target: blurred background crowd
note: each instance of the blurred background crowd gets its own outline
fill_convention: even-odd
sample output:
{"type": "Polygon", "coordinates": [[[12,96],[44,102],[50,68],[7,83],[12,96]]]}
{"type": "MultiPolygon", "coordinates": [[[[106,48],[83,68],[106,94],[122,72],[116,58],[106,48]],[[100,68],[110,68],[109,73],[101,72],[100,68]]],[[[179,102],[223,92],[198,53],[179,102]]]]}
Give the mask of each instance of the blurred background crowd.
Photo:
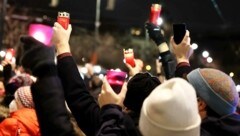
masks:
{"type": "Polygon", "coordinates": [[[86,1],[72,0],[1,0],[0,7],[0,98],[0,135],[19,135],[23,134],[36,135],[118,135],[134,135],[155,136],[159,135],[188,136],[240,136],[240,99],[240,72],[239,68],[240,52],[240,19],[236,15],[240,2],[234,0],[230,2],[213,0],[197,1],[186,0],[182,1],[156,0],[90,0],[86,1]],[[173,24],[183,23],[187,26],[181,41],[177,44],[173,36],[173,24]],[[64,29],[58,19],[58,11],[70,13],[70,24],[64,29]],[[152,3],[160,4],[160,13],[155,23],[150,21],[152,3]],[[125,49],[133,49],[134,57],[133,64],[129,63],[126,58],[125,49]],[[110,70],[123,73],[118,75],[110,70]],[[178,110],[178,116],[174,114],[174,110],[178,110]],[[115,83],[121,86],[113,86],[115,83]]]}

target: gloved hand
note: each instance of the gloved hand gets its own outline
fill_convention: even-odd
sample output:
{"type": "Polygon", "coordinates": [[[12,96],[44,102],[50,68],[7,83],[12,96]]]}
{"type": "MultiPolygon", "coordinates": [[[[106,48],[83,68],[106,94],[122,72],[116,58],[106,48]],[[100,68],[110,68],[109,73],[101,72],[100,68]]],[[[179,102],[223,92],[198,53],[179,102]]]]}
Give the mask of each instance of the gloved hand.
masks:
{"type": "Polygon", "coordinates": [[[159,26],[155,25],[152,23],[148,22],[147,24],[146,22],[145,28],[147,29],[149,36],[157,45],[157,46],[166,41],[164,37],[161,33],[161,28],[159,26]]]}
{"type": "Polygon", "coordinates": [[[22,36],[20,39],[20,40],[23,44],[23,55],[21,59],[21,63],[25,69],[26,68],[27,68],[31,70],[33,74],[35,73],[37,69],[47,65],[54,65],[54,55],[55,51],[53,46],[51,47],[49,47],[38,41],[32,37],[30,36],[22,36]]]}

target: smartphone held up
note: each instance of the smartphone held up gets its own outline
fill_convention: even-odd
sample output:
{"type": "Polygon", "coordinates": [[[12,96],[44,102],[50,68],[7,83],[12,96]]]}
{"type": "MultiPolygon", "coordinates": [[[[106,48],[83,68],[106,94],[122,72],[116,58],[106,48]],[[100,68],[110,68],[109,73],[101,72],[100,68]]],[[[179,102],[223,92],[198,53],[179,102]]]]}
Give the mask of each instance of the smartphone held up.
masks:
{"type": "Polygon", "coordinates": [[[121,90],[127,75],[127,73],[122,71],[116,70],[107,70],[106,77],[108,82],[116,94],[120,93],[121,90]]]}
{"type": "Polygon", "coordinates": [[[186,31],[186,24],[184,23],[180,23],[178,24],[173,24],[173,32],[174,38],[173,36],[174,41],[176,44],[180,44],[182,41],[185,35],[186,31]]]}

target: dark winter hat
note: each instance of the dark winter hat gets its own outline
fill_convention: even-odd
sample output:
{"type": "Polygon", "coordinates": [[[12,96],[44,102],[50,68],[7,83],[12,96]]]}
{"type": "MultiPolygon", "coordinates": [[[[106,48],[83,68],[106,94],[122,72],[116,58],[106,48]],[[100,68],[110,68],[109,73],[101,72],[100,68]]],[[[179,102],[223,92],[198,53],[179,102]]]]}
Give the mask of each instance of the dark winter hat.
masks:
{"type": "Polygon", "coordinates": [[[200,97],[206,102],[209,107],[217,113],[222,116],[230,114],[235,112],[239,99],[238,94],[236,90],[236,86],[231,77],[221,71],[214,69],[208,68],[205,68],[201,69],[196,69],[189,73],[187,76],[188,81],[193,85],[199,96],[200,97]]]}
{"type": "Polygon", "coordinates": [[[138,73],[129,80],[127,86],[127,91],[126,96],[124,101],[124,105],[129,109],[134,111],[140,113],[141,108],[144,100],[153,90],[156,87],[160,84],[159,78],[151,76],[149,73],[138,73]]]}

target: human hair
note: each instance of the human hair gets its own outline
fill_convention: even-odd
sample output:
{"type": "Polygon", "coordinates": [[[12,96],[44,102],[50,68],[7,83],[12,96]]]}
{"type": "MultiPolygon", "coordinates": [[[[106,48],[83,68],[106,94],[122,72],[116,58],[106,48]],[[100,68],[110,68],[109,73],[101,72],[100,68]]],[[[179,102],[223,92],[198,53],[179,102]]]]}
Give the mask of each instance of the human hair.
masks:
{"type": "Polygon", "coordinates": [[[6,107],[2,105],[0,105],[0,122],[1,122],[9,116],[9,109],[6,107]]]}

